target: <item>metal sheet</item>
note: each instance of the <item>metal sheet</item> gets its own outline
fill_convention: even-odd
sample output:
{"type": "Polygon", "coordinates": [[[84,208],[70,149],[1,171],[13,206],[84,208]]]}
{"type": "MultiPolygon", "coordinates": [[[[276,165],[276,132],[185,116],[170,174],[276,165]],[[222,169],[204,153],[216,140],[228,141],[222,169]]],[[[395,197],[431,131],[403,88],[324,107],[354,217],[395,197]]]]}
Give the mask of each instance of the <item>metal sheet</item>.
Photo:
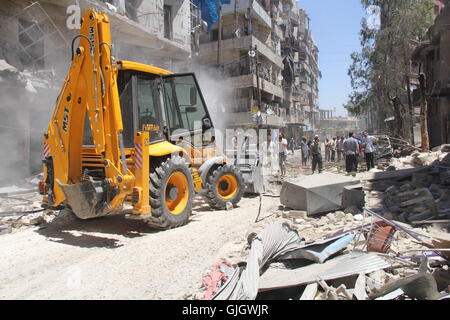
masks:
{"type": "Polygon", "coordinates": [[[350,242],[354,240],[355,235],[351,234],[340,236],[340,237],[325,241],[315,242],[317,243],[310,244],[302,248],[288,253],[280,257],[279,260],[294,259],[307,259],[318,263],[322,263],[328,259],[331,256],[339,252],[345,248],[350,242]]]}
{"type": "Polygon", "coordinates": [[[269,268],[260,278],[260,292],[277,289],[297,286],[315,282],[320,279],[325,280],[329,280],[341,278],[362,273],[366,274],[378,270],[390,267],[392,264],[376,253],[354,251],[353,253],[337,257],[328,261],[323,264],[313,264],[305,267],[294,269],[269,268]]]}

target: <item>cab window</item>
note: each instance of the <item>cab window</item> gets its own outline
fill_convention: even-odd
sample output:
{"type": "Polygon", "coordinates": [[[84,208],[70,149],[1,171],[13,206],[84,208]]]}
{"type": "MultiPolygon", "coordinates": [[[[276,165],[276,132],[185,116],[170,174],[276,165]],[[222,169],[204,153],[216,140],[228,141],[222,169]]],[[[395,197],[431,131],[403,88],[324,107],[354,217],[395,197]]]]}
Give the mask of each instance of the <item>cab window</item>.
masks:
{"type": "Polygon", "coordinates": [[[194,129],[201,129],[203,119],[209,117],[200,95],[193,75],[177,75],[173,76],[169,76],[164,78],[164,84],[166,111],[171,133],[177,129],[183,129],[188,131],[192,134],[194,133],[194,129]],[[200,122],[195,128],[195,122],[200,122]]]}
{"type": "Polygon", "coordinates": [[[137,131],[146,131],[150,132],[150,141],[157,141],[163,139],[161,128],[161,115],[158,106],[159,98],[156,79],[138,75],[136,80],[137,92],[137,120],[138,126],[137,131]]]}

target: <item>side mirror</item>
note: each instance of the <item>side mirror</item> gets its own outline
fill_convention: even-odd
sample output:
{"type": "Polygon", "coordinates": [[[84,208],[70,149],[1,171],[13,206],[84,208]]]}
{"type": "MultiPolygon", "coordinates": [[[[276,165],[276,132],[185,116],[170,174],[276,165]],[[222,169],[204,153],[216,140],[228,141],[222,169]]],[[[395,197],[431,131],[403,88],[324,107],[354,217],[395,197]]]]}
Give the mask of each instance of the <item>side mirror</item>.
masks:
{"type": "Polygon", "coordinates": [[[212,128],[212,124],[210,119],[208,118],[203,118],[202,121],[202,125],[204,130],[208,130],[208,129],[212,128]]]}
{"type": "Polygon", "coordinates": [[[190,90],[190,105],[192,106],[197,105],[197,88],[195,87],[191,87],[190,90]]]}

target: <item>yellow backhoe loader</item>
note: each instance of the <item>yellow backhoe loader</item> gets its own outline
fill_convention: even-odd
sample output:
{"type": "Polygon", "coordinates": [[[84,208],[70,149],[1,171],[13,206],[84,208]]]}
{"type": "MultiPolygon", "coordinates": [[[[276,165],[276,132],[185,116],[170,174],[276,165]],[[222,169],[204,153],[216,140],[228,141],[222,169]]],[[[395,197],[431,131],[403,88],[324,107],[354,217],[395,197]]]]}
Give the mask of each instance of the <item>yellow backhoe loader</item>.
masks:
{"type": "Polygon", "coordinates": [[[195,76],[191,73],[177,74],[155,67],[134,62],[117,60],[113,57],[109,19],[107,15],[90,9],[82,16],[80,33],[72,40],[72,60],[47,130],[44,135],[44,180],[38,185],[43,196],[43,207],[55,210],[68,209],[81,219],[87,219],[125,212],[128,218],[144,220],[156,227],[165,229],[177,227],[186,223],[192,210],[193,198],[196,192],[202,194],[214,208],[225,208],[228,202],[235,206],[240,200],[244,191],[244,183],[241,172],[216,150],[214,143],[213,125],[195,76]]]}

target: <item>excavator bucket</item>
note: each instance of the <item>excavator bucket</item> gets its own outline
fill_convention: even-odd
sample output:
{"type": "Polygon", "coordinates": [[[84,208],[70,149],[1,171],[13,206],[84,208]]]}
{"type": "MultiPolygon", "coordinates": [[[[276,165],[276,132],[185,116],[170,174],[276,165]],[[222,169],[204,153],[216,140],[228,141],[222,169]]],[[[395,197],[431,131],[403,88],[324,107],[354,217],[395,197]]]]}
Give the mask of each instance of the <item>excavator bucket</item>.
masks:
{"type": "Polygon", "coordinates": [[[57,181],[58,184],[64,192],[68,204],[75,215],[81,219],[87,219],[94,218],[106,215],[108,212],[105,210],[103,196],[103,190],[100,185],[96,187],[92,181],[86,181],[76,184],[63,184],[57,181]]]}

